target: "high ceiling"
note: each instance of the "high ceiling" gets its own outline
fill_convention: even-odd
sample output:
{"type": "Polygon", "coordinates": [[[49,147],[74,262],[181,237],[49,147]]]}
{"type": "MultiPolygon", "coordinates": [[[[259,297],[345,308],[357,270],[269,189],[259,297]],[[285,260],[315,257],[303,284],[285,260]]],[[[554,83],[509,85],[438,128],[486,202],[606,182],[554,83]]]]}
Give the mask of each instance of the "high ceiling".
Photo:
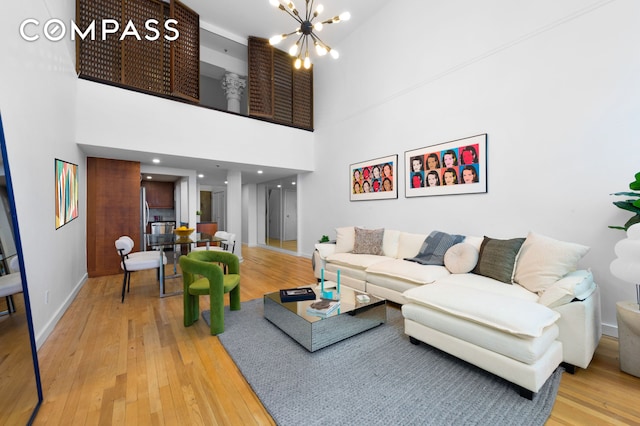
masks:
{"type": "MultiPolygon", "coordinates": [[[[200,15],[201,26],[231,40],[245,44],[248,37],[253,36],[268,38],[272,35],[291,32],[296,28],[295,21],[284,12],[272,6],[268,0],[245,0],[241,2],[236,2],[225,0],[181,0],[200,15]]],[[[334,47],[357,27],[374,15],[386,2],[385,0],[322,0],[310,2],[314,10],[318,4],[324,5],[324,11],[316,20],[325,20],[346,11],[351,12],[351,21],[327,26],[322,32],[322,39],[328,44],[334,47]]],[[[301,15],[305,10],[305,2],[301,0],[293,0],[301,15]]]]}
{"type": "MultiPolygon", "coordinates": [[[[293,31],[296,27],[296,22],[284,12],[272,6],[268,0],[246,0],[239,2],[216,0],[180,0],[200,15],[201,37],[201,45],[206,47],[246,61],[246,44],[249,36],[268,38],[274,35],[293,31]]],[[[163,156],[159,167],[195,170],[205,176],[198,181],[204,185],[223,186],[228,170],[241,170],[243,183],[262,183],[297,174],[295,170],[253,166],[215,161],[207,161],[193,157],[163,156]],[[258,174],[258,169],[262,170],[263,174],[258,174]]],[[[325,27],[321,34],[324,42],[340,51],[340,41],[349,35],[354,29],[376,13],[385,4],[385,0],[324,0],[311,2],[313,9],[319,4],[324,5],[324,11],[317,19],[325,20],[346,11],[351,12],[351,20],[325,27]]],[[[152,161],[155,156],[150,153],[136,151],[107,149],[89,146],[81,146],[86,155],[134,161],[138,161],[143,165],[154,165],[152,161]]],[[[214,65],[204,64],[201,71],[209,76],[221,71],[214,65]]],[[[178,177],[166,175],[152,175],[157,180],[174,180],[178,177]]],[[[301,0],[293,0],[302,15],[305,10],[305,3],[301,0]]],[[[322,60],[334,60],[327,57],[322,60]]],[[[287,50],[288,44],[282,49],[287,50]]]]}

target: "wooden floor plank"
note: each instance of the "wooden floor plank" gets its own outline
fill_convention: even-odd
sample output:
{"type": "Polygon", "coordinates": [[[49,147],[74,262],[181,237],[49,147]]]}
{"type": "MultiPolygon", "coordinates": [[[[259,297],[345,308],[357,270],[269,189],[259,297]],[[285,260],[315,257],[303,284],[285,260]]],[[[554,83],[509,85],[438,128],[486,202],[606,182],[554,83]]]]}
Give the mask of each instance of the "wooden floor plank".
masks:
{"type": "MultiPolygon", "coordinates": [[[[188,424],[199,425],[231,425],[240,424],[271,425],[275,423],[215,336],[211,336],[206,324],[202,319],[186,329],[183,325],[183,304],[181,295],[159,299],[157,279],[153,270],[133,273],[131,291],[126,296],[124,304],[120,302],[122,275],[89,279],[40,350],[39,355],[44,395],[44,402],[35,420],[34,425],[101,424],[154,425],[188,424]]],[[[547,425],[640,424],[640,379],[619,371],[617,339],[603,337],[589,370],[579,369],[575,375],[563,374],[557,400],[547,425]]],[[[265,293],[315,282],[310,260],[269,249],[242,246],[244,260],[241,264],[241,301],[262,297],[265,293]]],[[[171,279],[169,285],[173,288],[181,287],[181,279],[171,279]]],[[[208,309],[208,299],[203,296],[200,309],[208,309]]],[[[173,265],[168,265],[166,272],[173,273],[173,265]]]]}

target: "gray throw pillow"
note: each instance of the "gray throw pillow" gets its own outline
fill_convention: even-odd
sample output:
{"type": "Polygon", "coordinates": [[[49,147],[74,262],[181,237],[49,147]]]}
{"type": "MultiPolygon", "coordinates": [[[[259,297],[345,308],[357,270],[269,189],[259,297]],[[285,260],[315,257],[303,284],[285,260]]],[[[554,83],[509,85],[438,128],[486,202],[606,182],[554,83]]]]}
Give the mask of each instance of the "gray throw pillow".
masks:
{"type": "Polygon", "coordinates": [[[505,283],[512,284],[514,272],[517,257],[521,247],[526,238],[517,238],[506,240],[493,239],[485,236],[480,249],[478,263],[472,272],[476,274],[485,276],[505,283]]]}
{"type": "Polygon", "coordinates": [[[454,245],[463,241],[465,237],[462,235],[452,235],[438,231],[432,231],[423,243],[418,254],[412,258],[405,258],[405,260],[416,262],[425,265],[437,265],[444,266],[444,256],[448,249],[454,245]]]}
{"type": "Polygon", "coordinates": [[[355,227],[355,237],[353,253],[356,254],[361,254],[382,255],[383,251],[382,250],[384,231],[384,229],[371,230],[355,227]]]}

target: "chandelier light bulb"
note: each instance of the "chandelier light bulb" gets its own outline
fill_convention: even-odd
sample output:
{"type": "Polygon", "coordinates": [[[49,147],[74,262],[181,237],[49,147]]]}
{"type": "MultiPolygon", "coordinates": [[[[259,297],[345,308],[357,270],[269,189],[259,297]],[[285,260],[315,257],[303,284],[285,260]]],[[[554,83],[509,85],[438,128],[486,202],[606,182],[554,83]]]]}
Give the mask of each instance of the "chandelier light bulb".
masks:
{"type": "Polygon", "coordinates": [[[297,42],[291,46],[288,52],[289,52],[290,56],[296,56],[298,52],[298,44],[297,42]]]}
{"type": "Polygon", "coordinates": [[[272,45],[276,45],[280,43],[285,37],[282,35],[274,35],[269,39],[269,43],[272,45]]]}
{"type": "Polygon", "coordinates": [[[335,59],[338,59],[339,57],[339,52],[337,50],[333,49],[332,48],[329,52],[331,56],[335,59]]]}
{"type": "Polygon", "coordinates": [[[322,22],[318,22],[314,24],[313,27],[316,31],[322,31],[323,27],[323,23],[322,22]]]}
{"type": "Polygon", "coordinates": [[[311,66],[311,61],[309,57],[307,55],[304,60],[304,67],[305,69],[309,69],[311,66]]]}
{"type": "Polygon", "coordinates": [[[300,69],[302,64],[302,62],[300,58],[299,57],[295,60],[294,64],[294,66],[296,69],[300,69]]]}
{"type": "Polygon", "coordinates": [[[317,42],[315,44],[316,49],[316,53],[320,56],[323,56],[327,54],[327,50],[325,46],[317,42]]]}
{"type": "Polygon", "coordinates": [[[270,0],[270,4],[275,7],[279,7],[280,5],[280,4],[279,0],[270,0]]]}
{"type": "Polygon", "coordinates": [[[339,16],[340,21],[348,21],[351,17],[350,13],[347,11],[348,12],[344,12],[341,14],[339,16]]]}
{"type": "Polygon", "coordinates": [[[315,13],[314,11],[314,16],[317,16],[323,12],[324,8],[325,7],[321,4],[319,4],[316,8],[315,13]]]}

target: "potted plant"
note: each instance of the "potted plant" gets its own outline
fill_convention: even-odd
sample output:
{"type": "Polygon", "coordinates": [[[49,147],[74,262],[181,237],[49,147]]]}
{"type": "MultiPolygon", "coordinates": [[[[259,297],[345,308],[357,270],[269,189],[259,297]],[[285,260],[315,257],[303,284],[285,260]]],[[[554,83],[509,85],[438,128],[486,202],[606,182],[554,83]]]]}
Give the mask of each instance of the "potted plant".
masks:
{"type": "Polygon", "coordinates": [[[196,212],[196,222],[199,223],[200,221],[201,216],[201,212],[202,211],[198,210],[196,212]]]}
{"type": "MultiPolygon", "coordinates": [[[[635,214],[622,226],[609,226],[609,228],[622,230],[626,231],[629,227],[637,223],[640,223],[640,192],[618,192],[611,195],[630,197],[625,200],[617,201],[612,202],[614,205],[624,210],[630,211],[635,214]]],[[[633,191],[640,191],[640,172],[635,174],[635,180],[629,184],[629,188],[633,191]]]]}
{"type": "Polygon", "coordinates": [[[330,241],[328,235],[322,235],[321,239],[318,240],[319,243],[325,243],[330,241]]]}

